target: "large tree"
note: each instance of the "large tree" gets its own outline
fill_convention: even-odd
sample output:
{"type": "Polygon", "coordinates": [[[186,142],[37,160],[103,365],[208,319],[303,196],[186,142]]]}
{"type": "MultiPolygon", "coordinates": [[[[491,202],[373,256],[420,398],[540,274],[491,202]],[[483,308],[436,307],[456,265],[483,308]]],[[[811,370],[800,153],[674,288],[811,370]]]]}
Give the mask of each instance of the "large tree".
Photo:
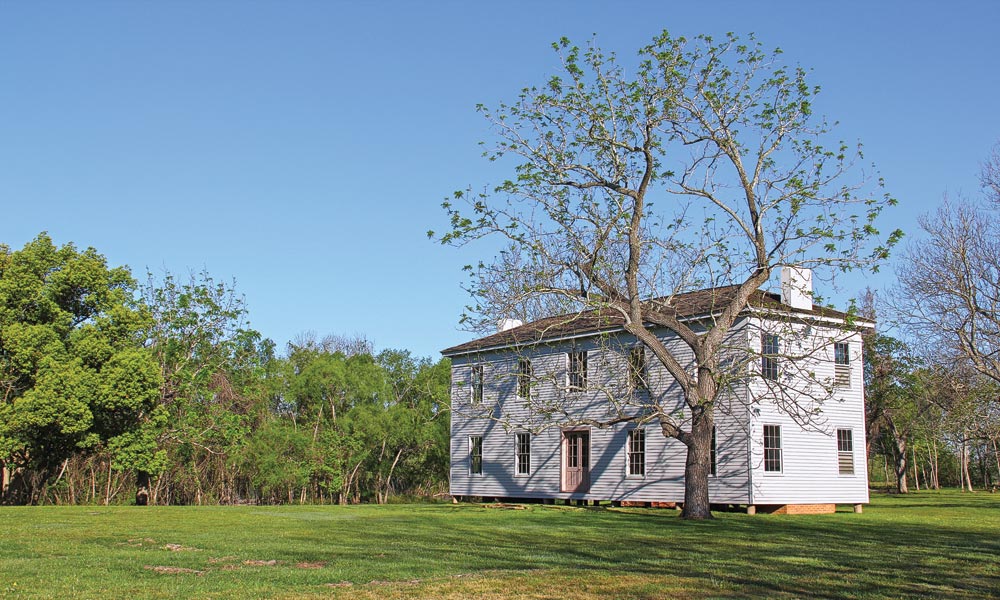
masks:
{"type": "Polygon", "coordinates": [[[1000,383],[1000,144],[980,170],[984,196],[977,201],[972,199],[946,200],[934,214],[921,216],[920,223],[924,236],[909,246],[897,269],[900,285],[897,296],[900,308],[914,335],[925,341],[934,341],[925,345],[939,358],[943,355],[971,364],[979,373],[1000,383]]]}
{"type": "MultiPolygon", "coordinates": [[[[267,370],[274,356],[274,344],[249,327],[244,298],[235,292],[235,285],[216,281],[206,271],[180,279],[167,272],[159,282],[150,275],[142,291],[144,303],[153,318],[146,332],[148,347],[158,363],[163,383],[157,401],[159,419],[146,422],[144,438],[147,445],[167,454],[166,459],[153,463],[134,463],[129,465],[137,475],[137,503],[145,505],[155,490],[150,490],[151,478],[166,470],[187,474],[193,479],[195,495],[185,501],[201,502],[201,490],[207,478],[227,479],[226,460],[246,441],[266,394],[267,370]]],[[[220,486],[224,491],[221,501],[234,501],[232,486],[220,486]]]]}
{"type": "Polygon", "coordinates": [[[43,485],[53,476],[56,468],[75,454],[105,448],[117,465],[154,464],[160,457],[143,427],[155,413],[161,378],[151,353],[143,347],[144,331],[150,321],[148,312],[134,300],[135,283],[126,267],[109,268],[104,257],[91,247],[81,251],[70,243],[58,248],[44,232],[16,252],[0,244],[0,464],[12,483],[9,500],[36,503],[43,485]]]}
{"type": "Polygon", "coordinates": [[[813,115],[812,102],[819,88],[809,83],[805,69],[783,65],[780,51],[766,52],[753,36],[744,41],[731,34],[719,41],[703,35],[691,41],[664,32],[639,51],[636,63],[626,66],[591,42],[583,50],[563,39],[554,45],[563,69],[543,86],[525,88],[514,103],[479,109],[493,126],[497,141],[485,154],[502,165],[513,157],[514,177],[485,192],[461,191],[445,204],[452,227],[438,239],[447,244],[461,244],[490,235],[506,240],[496,259],[469,268],[475,303],[466,318],[473,327],[491,325],[504,317],[537,317],[555,310],[611,310],[676,380],[684,395],[685,411],[668,404],[653,407],[640,418],[658,420],[664,434],[686,445],[684,517],[710,518],[708,483],[712,431],[717,400],[736,375],[725,359],[725,341],[753,292],[769,281],[774,271],[784,265],[820,269],[822,274],[877,265],[900,235],[897,231],[880,240],[874,221],[891,200],[881,189],[881,181],[852,172],[861,149],[838,142],[827,146],[828,124],[813,115]],[[717,286],[735,286],[706,321],[696,324],[671,316],[673,298],[681,292],[717,286]],[[693,370],[654,332],[650,312],[657,312],[656,325],[672,331],[694,357],[693,370]]]}

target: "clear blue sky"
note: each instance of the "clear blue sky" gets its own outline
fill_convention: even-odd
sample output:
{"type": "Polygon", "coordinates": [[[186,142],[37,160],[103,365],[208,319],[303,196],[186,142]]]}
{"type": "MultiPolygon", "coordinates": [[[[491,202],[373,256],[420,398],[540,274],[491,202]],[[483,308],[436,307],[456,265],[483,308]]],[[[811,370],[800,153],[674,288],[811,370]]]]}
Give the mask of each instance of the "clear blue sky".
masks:
{"type": "MultiPolygon", "coordinates": [[[[933,209],[945,193],[975,195],[978,166],[1000,135],[999,3],[993,2],[554,2],[462,2],[5,2],[0,5],[0,242],[17,249],[45,229],[57,242],[96,247],[114,264],[128,264],[141,279],[144,272],[207,270],[218,279],[234,279],[249,304],[251,325],[281,345],[301,332],[364,334],[380,348],[406,348],[424,357],[471,337],[456,326],[465,301],[460,268],[487,249],[454,250],[427,241],[425,231],[445,226],[439,202],[454,189],[500,181],[506,174],[481,159],[477,143],[490,135],[474,104],[513,99],[522,86],[543,82],[557,67],[549,43],[564,35],[582,43],[596,32],[601,46],[629,56],[663,28],[682,35],[756,32],[765,45],[782,47],[788,60],[813,69],[813,80],[823,88],[816,110],[841,123],[839,136],[866,143],[866,158],[876,162],[900,205],[888,224],[915,233],[915,216],[933,209]]],[[[891,269],[867,282],[879,288],[891,280],[891,269]]]]}

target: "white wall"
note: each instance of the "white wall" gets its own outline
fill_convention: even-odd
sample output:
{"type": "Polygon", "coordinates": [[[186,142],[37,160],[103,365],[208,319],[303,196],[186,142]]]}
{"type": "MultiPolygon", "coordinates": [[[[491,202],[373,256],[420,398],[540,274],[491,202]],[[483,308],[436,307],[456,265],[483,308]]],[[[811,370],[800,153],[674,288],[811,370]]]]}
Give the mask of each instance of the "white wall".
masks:
{"type": "MultiPolygon", "coordinates": [[[[606,422],[619,413],[637,415],[643,403],[658,402],[672,409],[683,405],[680,390],[664,367],[647,351],[651,395],[631,392],[627,385],[627,354],[636,341],[630,335],[602,339],[586,338],[526,349],[517,354],[511,352],[455,357],[452,364],[452,406],[451,491],[453,495],[653,501],[683,501],[683,478],[686,449],[678,440],[664,438],[657,421],[646,425],[646,475],[640,478],[626,476],[626,440],[631,424],[620,424],[606,428],[591,427],[590,491],[584,495],[561,492],[561,426],[579,423],[583,418],[606,422]],[[588,350],[588,392],[566,392],[566,352],[573,348],[588,350]],[[522,356],[531,359],[537,382],[530,405],[516,397],[517,362],[522,356]],[[533,429],[531,453],[532,467],[529,476],[515,476],[515,432],[533,429]],[[468,436],[483,435],[483,475],[469,475],[468,436]],[[483,405],[471,406],[471,364],[483,364],[486,382],[483,405]],[[547,417],[542,409],[559,409],[547,417]]],[[[718,474],[710,480],[710,497],[715,503],[747,503],[747,447],[745,406],[733,395],[717,413],[718,474]]],[[[683,362],[691,360],[690,352],[675,338],[669,345],[683,362]]],[[[736,331],[733,339],[744,339],[745,334],[736,331]]]]}
{"type": "MultiPolygon", "coordinates": [[[[808,355],[800,359],[800,365],[813,372],[817,380],[832,382],[835,374],[833,341],[845,341],[850,344],[850,387],[833,387],[832,395],[820,401],[821,392],[801,381],[784,381],[788,388],[805,390],[796,400],[819,411],[805,427],[782,406],[783,401],[760,380],[751,380],[749,388],[753,404],[750,412],[752,500],[753,504],[832,503],[868,503],[868,495],[862,367],[862,340],[860,334],[845,332],[833,326],[795,326],[795,334],[790,334],[789,325],[755,320],[747,330],[749,344],[760,350],[759,328],[785,333],[785,341],[799,337],[790,352],[808,355]],[[763,425],[780,425],[783,464],[781,473],[764,472],[763,425]],[[839,474],[836,432],[837,428],[853,430],[854,475],[839,474]]],[[[796,378],[785,369],[787,377],[796,378]]]]}

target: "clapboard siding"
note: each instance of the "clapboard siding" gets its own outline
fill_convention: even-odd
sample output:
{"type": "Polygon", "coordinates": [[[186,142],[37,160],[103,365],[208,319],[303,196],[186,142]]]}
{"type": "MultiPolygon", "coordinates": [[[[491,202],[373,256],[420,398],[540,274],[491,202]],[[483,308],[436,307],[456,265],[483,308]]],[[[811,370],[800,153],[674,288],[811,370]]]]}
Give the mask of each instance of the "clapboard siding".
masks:
{"type": "MultiPolygon", "coordinates": [[[[846,341],[850,346],[850,387],[834,387],[832,396],[818,405],[819,413],[809,427],[803,428],[785,411],[760,381],[750,381],[749,388],[756,403],[751,422],[752,503],[759,504],[868,503],[867,464],[865,457],[865,433],[862,364],[862,339],[859,333],[848,334],[836,328],[813,327],[804,338],[803,345],[813,344],[817,350],[813,355],[802,360],[802,365],[815,372],[818,380],[833,384],[835,377],[833,341],[846,341]],[[778,473],[765,473],[763,462],[763,429],[764,425],[780,425],[782,441],[782,471],[778,473]],[[853,474],[840,474],[836,429],[851,429],[853,439],[853,474]]],[[[751,337],[749,344],[758,343],[751,337]]]]}
{"type": "MultiPolygon", "coordinates": [[[[646,472],[643,478],[627,476],[627,435],[635,425],[627,423],[605,428],[590,427],[590,489],[585,493],[561,492],[562,426],[578,425],[585,420],[606,421],[618,414],[639,415],[643,404],[657,402],[669,410],[683,406],[681,391],[664,367],[648,352],[650,392],[629,390],[627,354],[636,342],[630,335],[593,337],[513,351],[453,357],[452,366],[452,406],[451,491],[452,495],[652,501],[683,501],[686,449],[679,441],[663,437],[657,421],[643,425],[646,429],[646,472]],[[567,352],[588,350],[588,389],[584,392],[567,391],[567,352]],[[531,472],[526,476],[515,475],[515,433],[531,431],[531,472]],[[518,359],[530,359],[534,372],[531,403],[517,397],[518,359]],[[483,435],[483,475],[470,475],[469,437],[483,435]],[[484,372],[483,403],[472,405],[472,365],[482,365],[484,372]]],[[[714,503],[746,503],[748,499],[746,411],[744,390],[736,389],[721,400],[716,419],[718,458],[717,475],[710,479],[710,496],[714,503]]],[[[678,340],[664,333],[660,334],[683,365],[694,362],[689,350],[678,340]]],[[[737,328],[729,338],[742,341],[747,335],[737,328]]]]}

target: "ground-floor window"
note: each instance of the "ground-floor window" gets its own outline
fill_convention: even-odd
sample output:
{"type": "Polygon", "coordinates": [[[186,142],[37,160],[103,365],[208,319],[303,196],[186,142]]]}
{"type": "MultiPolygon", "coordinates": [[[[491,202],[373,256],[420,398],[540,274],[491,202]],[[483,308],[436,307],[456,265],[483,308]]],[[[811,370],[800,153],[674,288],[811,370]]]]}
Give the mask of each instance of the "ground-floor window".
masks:
{"type": "Polygon", "coordinates": [[[713,476],[717,475],[717,445],[716,428],[717,427],[713,426],[712,431],[710,455],[710,472],[713,476]]]}
{"type": "Polygon", "coordinates": [[[526,475],[530,473],[530,433],[515,433],[515,449],[516,475],[526,475]]]}
{"type": "Polygon", "coordinates": [[[764,425],[763,429],[764,439],[764,468],[765,472],[782,472],[782,466],[781,429],[779,425],[764,425]]]}
{"type": "Polygon", "coordinates": [[[838,458],[839,474],[854,474],[854,464],[853,449],[852,430],[848,429],[837,429],[838,458]]]}
{"type": "Polygon", "coordinates": [[[628,434],[627,453],[627,459],[628,465],[627,472],[628,476],[641,477],[645,475],[645,430],[641,428],[630,430],[628,434]]]}
{"type": "Polygon", "coordinates": [[[469,436],[470,475],[481,475],[483,472],[483,436],[469,436]]]}

